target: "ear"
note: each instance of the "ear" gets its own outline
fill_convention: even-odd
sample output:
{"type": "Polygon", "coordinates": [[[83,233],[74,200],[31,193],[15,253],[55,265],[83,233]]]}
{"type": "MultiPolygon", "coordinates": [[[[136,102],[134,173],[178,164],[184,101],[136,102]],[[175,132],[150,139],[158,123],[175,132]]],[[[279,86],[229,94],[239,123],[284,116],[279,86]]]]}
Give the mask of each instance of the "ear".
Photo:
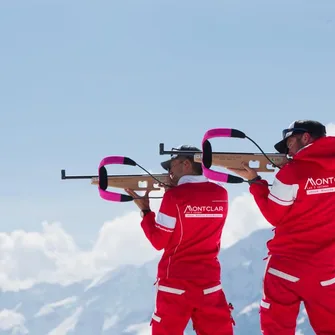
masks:
{"type": "Polygon", "coordinates": [[[191,169],[192,171],[192,164],[190,160],[188,159],[187,159],[183,161],[183,165],[184,164],[186,168],[190,170],[191,169]]]}
{"type": "Polygon", "coordinates": [[[304,143],[305,143],[307,144],[312,142],[312,136],[308,133],[304,133],[302,138],[304,143]]]}

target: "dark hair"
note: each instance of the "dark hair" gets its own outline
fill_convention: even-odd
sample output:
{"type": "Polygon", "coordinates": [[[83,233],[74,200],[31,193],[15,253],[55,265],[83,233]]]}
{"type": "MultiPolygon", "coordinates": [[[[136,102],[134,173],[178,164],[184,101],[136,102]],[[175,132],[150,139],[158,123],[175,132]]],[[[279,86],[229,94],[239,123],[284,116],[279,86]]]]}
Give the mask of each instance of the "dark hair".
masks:
{"type": "Polygon", "coordinates": [[[317,134],[309,133],[311,137],[315,140],[326,136],[325,134],[317,134]]]}

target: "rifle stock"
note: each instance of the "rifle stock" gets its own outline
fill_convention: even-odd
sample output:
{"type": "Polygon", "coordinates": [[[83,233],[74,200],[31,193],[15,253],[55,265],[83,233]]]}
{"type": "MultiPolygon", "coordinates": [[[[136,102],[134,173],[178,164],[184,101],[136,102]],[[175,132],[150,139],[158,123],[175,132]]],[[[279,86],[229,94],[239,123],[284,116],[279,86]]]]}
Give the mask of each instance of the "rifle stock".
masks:
{"type": "MultiPolygon", "coordinates": [[[[168,173],[164,173],[162,174],[155,174],[151,175],[147,174],[119,175],[108,175],[108,187],[126,189],[128,188],[137,191],[158,191],[171,183],[168,173]],[[164,184],[166,185],[160,185],[160,183],[164,184]]],[[[212,166],[218,166],[226,168],[241,168],[242,162],[246,162],[258,172],[272,172],[275,170],[269,161],[263,154],[257,153],[216,152],[212,154],[212,166]],[[258,168],[249,164],[253,162],[258,162],[258,168]]],[[[99,185],[99,178],[97,175],[85,176],[67,176],[65,170],[61,170],[61,179],[90,179],[92,185],[99,185]]],[[[275,165],[280,166],[284,164],[288,161],[287,157],[283,154],[269,153],[267,156],[275,165]]],[[[195,162],[202,163],[202,153],[196,152],[198,153],[194,153],[194,158],[195,162]]]]}
{"type": "MultiPolygon", "coordinates": [[[[151,191],[160,190],[163,186],[159,186],[159,182],[167,184],[171,183],[168,173],[163,174],[143,175],[114,175],[108,176],[108,186],[111,187],[126,189],[127,188],[137,191],[144,191],[148,190],[151,191]]],[[[253,168],[258,172],[272,172],[275,170],[269,161],[263,154],[253,153],[212,153],[212,166],[218,166],[226,168],[241,168],[242,162],[253,163],[258,161],[258,167],[253,168]]],[[[286,155],[282,154],[270,153],[266,155],[275,165],[280,166],[287,162],[286,155]]],[[[195,153],[194,158],[195,162],[202,162],[202,153],[195,153]]],[[[98,176],[92,177],[91,182],[92,185],[98,185],[98,176]]]]}
{"type": "MultiPolygon", "coordinates": [[[[112,175],[108,176],[108,186],[111,187],[126,189],[127,188],[137,191],[147,191],[145,190],[153,191],[157,191],[164,187],[159,185],[159,182],[163,183],[168,184],[170,183],[170,179],[168,174],[153,174],[152,176],[148,175],[112,175]]],[[[98,185],[99,181],[98,177],[92,177],[91,182],[92,185],[98,185]]]]}
{"type": "MultiPolygon", "coordinates": [[[[264,155],[260,153],[212,153],[212,166],[218,166],[226,168],[241,168],[242,162],[246,162],[258,172],[273,172],[275,169],[264,155]],[[254,162],[258,163],[258,167],[254,167],[249,163],[254,163],[254,162]]],[[[267,156],[275,165],[280,166],[287,162],[286,155],[283,154],[269,153],[267,156]]],[[[194,158],[195,162],[202,162],[202,153],[195,153],[194,158]]]]}

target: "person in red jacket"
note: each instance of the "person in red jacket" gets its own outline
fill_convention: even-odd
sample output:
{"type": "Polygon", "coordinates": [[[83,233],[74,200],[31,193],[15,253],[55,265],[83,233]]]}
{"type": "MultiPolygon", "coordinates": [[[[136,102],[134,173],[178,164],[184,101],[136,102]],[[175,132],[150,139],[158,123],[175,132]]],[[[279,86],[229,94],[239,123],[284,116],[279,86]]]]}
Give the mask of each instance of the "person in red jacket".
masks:
{"type": "Polygon", "coordinates": [[[287,154],[291,158],[278,172],[270,189],[267,182],[257,175],[256,171],[245,164],[241,170],[230,169],[241,176],[249,180],[251,192],[260,210],[267,221],[274,226],[274,237],[267,243],[269,254],[263,284],[264,293],[260,308],[260,321],[263,334],[268,335],[294,335],[301,302],[304,303],[310,323],[316,334],[321,335],[335,334],[335,137],[326,136],[326,129],[324,125],[316,121],[310,120],[298,120],[291,124],[288,129],[283,130],[283,139],[274,146],[279,153],[287,154]]]}
{"type": "MultiPolygon", "coordinates": [[[[228,197],[226,189],[206,179],[202,174],[201,164],[193,161],[194,153],[172,155],[170,159],[161,163],[162,167],[168,171],[173,187],[166,189],[159,210],[157,214],[150,209],[148,194],[134,201],[141,210],[142,219],[141,226],[147,238],[155,249],[164,251],[158,265],[157,280],[156,285],[157,289],[156,304],[151,323],[153,335],[183,335],[188,322],[192,320],[194,330],[199,335],[233,335],[233,320],[231,316],[231,304],[227,303],[221,282],[221,271],[218,255],[220,250],[221,234],[226,221],[228,206],[228,197]]],[[[184,145],[177,149],[185,151],[201,151],[195,147],[184,145]]],[[[125,190],[135,198],[139,196],[132,190],[125,190]]]]}

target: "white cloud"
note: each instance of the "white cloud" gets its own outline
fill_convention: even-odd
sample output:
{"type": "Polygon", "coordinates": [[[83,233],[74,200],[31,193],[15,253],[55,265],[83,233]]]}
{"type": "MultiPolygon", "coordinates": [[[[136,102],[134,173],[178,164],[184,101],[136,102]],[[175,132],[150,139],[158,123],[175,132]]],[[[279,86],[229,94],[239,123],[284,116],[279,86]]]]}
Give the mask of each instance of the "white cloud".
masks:
{"type": "Polygon", "coordinates": [[[138,264],[155,257],[157,254],[146,239],[140,228],[140,218],[138,212],[132,212],[121,218],[117,218],[111,222],[107,222],[102,226],[97,239],[91,250],[82,250],[78,248],[72,237],[68,235],[59,223],[42,223],[42,232],[35,232],[15,231],[11,233],[0,233],[0,287],[5,290],[12,290],[28,288],[37,283],[42,282],[66,284],[85,279],[91,279],[121,264],[127,263],[138,264]]]}
{"type": "MultiPolygon", "coordinates": [[[[0,288],[4,290],[17,290],[29,288],[38,283],[51,283],[68,284],[86,279],[90,280],[99,276],[121,264],[141,264],[158,256],[159,252],[154,249],[144,235],[140,224],[141,218],[134,204],[134,210],[126,215],[104,223],[100,230],[96,241],[90,250],[83,250],[78,247],[73,237],[68,234],[59,222],[51,223],[43,222],[41,232],[27,232],[23,230],[18,230],[8,233],[0,233],[0,288]]],[[[155,211],[159,205],[159,200],[152,200],[152,207],[155,211]]]]}
{"type": "Polygon", "coordinates": [[[136,332],[136,335],[150,335],[151,333],[151,328],[149,324],[150,323],[142,323],[140,324],[136,324],[128,326],[124,331],[127,333],[131,333],[136,332]]]}
{"type": "Polygon", "coordinates": [[[248,315],[255,310],[259,309],[260,303],[261,302],[258,301],[254,302],[248,305],[241,310],[238,314],[239,315],[247,314],[248,315]]]}
{"type": "MultiPolygon", "coordinates": [[[[0,233],[0,288],[4,290],[16,290],[28,288],[38,283],[57,283],[65,285],[86,279],[93,280],[102,276],[108,271],[122,264],[140,264],[158,257],[162,253],[155,250],[145,236],[140,225],[141,218],[138,210],[134,203],[134,210],[122,217],[118,217],[109,222],[105,222],[99,232],[96,240],[90,250],[84,250],[78,247],[73,237],[69,235],[60,223],[51,223],[43,222],[41,232],[27,232],[23,230],[17,230],[10,233],[0,233]]],[[[226,248],[257,229],[270,226],[262,217],[251,195],[245,194],[232,200],[226,225],[223,232],[222,247],[226,248]]],[[[152,200],[152,208],[157,212],[161,200],[152,200]]],[[[159,196],[159,192],[152,193],[159,196]]]]}
{"type": "Polygon", "coordinates": [[[62,307],[64,308],[68,308],[74,304],[77,300],[77,297],[73,296],[59,301],[58,301],[45,305],[35,314],[35,317],[38,317],[46,315],[52,313],[58,308],[62,307]]]}
{"type": "Polygon", "coordinates": [[[7,331],[12,330],[12,334],[28,334],[28,331],[24,325],[25,323],[25,317],[21,314],[15,311],[15,310],[4,309],[0,311],[0,330],[5,331],[7,331]]]}
{"type": "Polygon", "coordinates": [[[335,136],[335,123],[330,123],[326,125],[327,135],[331,136],[335,136]]]}
{"type": "Polygon", "coordinates": [[[273,227],[264,219],[252,195],[248,193],[244,193],[244,194],[233,199],[229,205],[228,217],[224,228],[221,241],[222,241],[221,248],[226,248],[232,245],[241,239],[246,237],[253,232],[259,229],[269,228],[273,227]]]}
{"type": "Polygon", "coordinates": [[[114,326],[116,325],[119,320],[119,317],[117,315],[113,315],[111,316],[105,317],[104,323],[102,329],[103,332],[108,330],[114,326]]]}
{"type": "Polygon", "coordinates": [[[71,315],[67,318],[60,324],[58,326],[48,333],[48,335],[66,335],[70,332],[73,331],[76,326],[76,325],[78,322],[79,318],[83,311],[83,307],[78,307],[72,315],[71,315]]]}

